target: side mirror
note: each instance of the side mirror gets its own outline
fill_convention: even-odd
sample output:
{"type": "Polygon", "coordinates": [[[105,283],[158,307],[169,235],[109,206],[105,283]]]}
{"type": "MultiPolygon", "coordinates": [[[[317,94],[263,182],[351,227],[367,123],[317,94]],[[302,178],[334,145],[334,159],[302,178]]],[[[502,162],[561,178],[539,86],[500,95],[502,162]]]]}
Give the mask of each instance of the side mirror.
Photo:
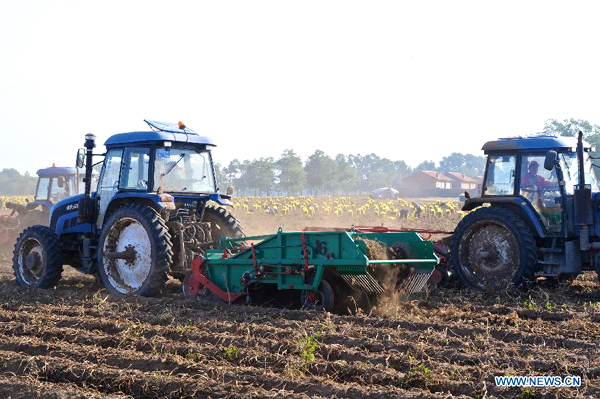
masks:
{"type": "Polygon", "coordinates": [[[558,155],[556,151],[551,150],[546,153],[546,155],[544,163],[544,168],[549,171],[553,170],[556,164],[557,159],[558,155]]]}
{"type": "Polygon", "coordinates": [[[85,150],[84,148],[80,148],[77,153],[76,166],[76,167],[81,168],[83,168],[85,164],[85,150]]]}
{"type": "Polygon", "coordinates": [[[234,187],[233,186],[229,186],[226,191],[227,196],[228,195],[232,195],[234,191],[234,187]]]}
{"type": "Polygon", "coordinates": [[[57,184],[59,188],[64,188],[64,185],[65,181],[63,176],[59,176],[57,179],[57,184]]]}

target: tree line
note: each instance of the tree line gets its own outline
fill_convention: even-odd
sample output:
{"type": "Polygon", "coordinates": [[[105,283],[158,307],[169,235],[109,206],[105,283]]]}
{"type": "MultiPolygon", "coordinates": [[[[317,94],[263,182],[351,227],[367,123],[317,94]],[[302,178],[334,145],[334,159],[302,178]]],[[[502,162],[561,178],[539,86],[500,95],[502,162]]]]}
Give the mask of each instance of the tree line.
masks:
{"type": "MultiPolygon", "coordinates": [[[[365,194],[382,187],[399,187],[402,178],[416,171],[431,170],[442,173],[453,172],[460,172],[472,177],[483,175],[485,167],[485,157],[470,154],[452,153],[437,163],[427,159],[413,169],[403,161],[382,158],[375,154],[361,155],[348,155],[338,154],[334,158],[318,149],[304,161],[291,149],[286,149],[277,160],[272,157],[241,161],[236,159],[232,161],[226,166],[215,164],[215,170],[220,187],[224,191],[227,186],[234,186],[238,195],[354,194],[365,194]]],[[[600,125],[594,125],[585,119],[571,119],[562,120],[552,119],[546,120],[540,135],[576,136],[579,131],[583,131],[585,140],[596,147],[596,156],[600,156],[600,125]]],[[[12,168],[0,170],[0,196],[23,195],[34,195],[37,178],[28,173],[22,174],[12,168]]]]}
{"type": "Polygon", "coordinates": [[[19,173],[16,169],[10,168],[0,171],[0,196],[17,196],[26,195],[31,196],[35,194],[37,179],[36,177],[32,176],[27,172],[23,175],[19,173]]]}
{"type": "Polygon", "coordinates": [[[460,172],[473,177],[480,175],[485,171],[485,157],[470,154],[454,153],[443,158],[438,165],[433,161],[424,161],[412,169],[405,161],[382,158],[375,154],[361,155],[349,155],[339,154],[334,157],[327,155],[321,150],[317,150],[304,161],[291,149],[286,149],[277,160],[272,157],[241,161],[234,158],[226,167],[217,163],[215,167],[218,181],[222,189],[227,186],[234,186],[238,195],[294,195],[303,194],[322,195],[327,194],[358,195],[368,193],[375,189],[385,187],[399,187],[402,178],[416,171],[431,170],[443,173],[452,172],[460,172]]]}

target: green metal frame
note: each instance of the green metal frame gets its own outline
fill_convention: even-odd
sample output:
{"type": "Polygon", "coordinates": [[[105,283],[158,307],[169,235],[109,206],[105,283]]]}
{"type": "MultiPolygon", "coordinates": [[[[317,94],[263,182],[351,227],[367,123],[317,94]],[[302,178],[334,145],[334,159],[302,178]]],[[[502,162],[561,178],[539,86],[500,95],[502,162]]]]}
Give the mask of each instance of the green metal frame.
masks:
{"type": "Polygon", "coordinates": [[[317,291],[325,271],[331,268],[341,275],[368,275],[368,266],[379,267],[388,267],[394,264],[407,264],[425,273],[430,273],[439,262],[434,252],[432,243],[421,239],[417,233],[409,232],[361,233],[341,231],[313,232],[284,232],[280,229],[276,234],[236,238],[220,238],[219,249],[207,251],[206,268],[205,274],[214,283],[225,292],[234,293],[245,292],[246,288],[240,280],[245,273],[250,273],[252,283],[265,284],[276,284],[278,289],[305,290],[317,291]],[[367,257],[364,239],[378,241],[389,247],[396,243],[401,243],[407,248],[414,259],[381,260],[377,259],[372,260],[367,257]],[[242,242],[257,242],[248,249],[242,250],[227,258],[229,250],[239,248],[242,242]],[[305,272],[307,263],[311,272],[312,281],[307,281],[305,272]],[[257,279],[257,271],[262,266],[265,270],[257,279]],[[305,247],[307,257],[303,256],[305,247]]]}

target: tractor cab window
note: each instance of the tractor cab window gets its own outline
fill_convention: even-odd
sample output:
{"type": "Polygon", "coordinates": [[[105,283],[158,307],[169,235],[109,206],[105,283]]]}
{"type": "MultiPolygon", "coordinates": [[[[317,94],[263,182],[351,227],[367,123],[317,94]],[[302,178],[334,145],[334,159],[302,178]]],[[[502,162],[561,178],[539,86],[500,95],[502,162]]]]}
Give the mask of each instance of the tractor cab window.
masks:
{"type": "Polygon", "coordinates": [[[110,149],[106,155],[100,179],[97,190],[97,197],[99,197],[99,207],[98,224],[101,225],[108,206],[113,197],[118,191],[122,157],[123,153],[123,149],[110,149]]]}
{"type": "Polygon", "coordinates": [[[148,187],[148,176],[150,152],[149,148],[127,148],[124,152],[120,183],[120,188],[125,189],[147,191],[148,187]]]}
{"type": "MultiPolygon", "coordinates": [[[[565,183],[565,189],[567,194],[574,194],[575,185],[578,185],[579,176],[579,172],[576,153],[571,152],[569,153],[561,153],[559,157],[563,171],[565,183]]],[[[585,183],[590,185],[592,192],[596,192],[600,191],[597,178],[596,179],[594,168],[588,154],[585,154],[584,163],[585,183]]]]}
{"type": "Polygon", "coordinates": [[[530,154],[521,156],[520,195],[526,198],[532,205],[540,216],[545,225],[546,229],[551,232],[560,232],[562,228],[562,204],[557,175],[556,174],[556,168],[551,171],[546,170],[543,166],[545,158],[545,154],[530,154]]]}
{"type": "Polygon", "coordinates": [[[35,199],[36,200],[48,200],[49,189],[50,183],[50,178],[44,177],[43,177],[39,179],[36,192],[35,199]]]}
{"type": "Polygon", "coordinates": [[[70,195],[68,180],[68,177],[53,177],[51,181],[50,194],[50,201],[55,204],[60,201],[69,197],[70,195]]]}
{"type": "Polygon", "coordinates": [[[483,193],[483,195],[513,195],[514,191],[516,162],[516,156],[512,155],[504,155],[502,156],[490,156],[486,173],[486,181],[483,193]]]}
{"type": "Polygon", "coordinates": [[[175,192],[216,193],[212,164],[209,151],[200,151],[192,149],[174,149],[156,149],[156,156],[154,178],[154,191],[175,192]]]}

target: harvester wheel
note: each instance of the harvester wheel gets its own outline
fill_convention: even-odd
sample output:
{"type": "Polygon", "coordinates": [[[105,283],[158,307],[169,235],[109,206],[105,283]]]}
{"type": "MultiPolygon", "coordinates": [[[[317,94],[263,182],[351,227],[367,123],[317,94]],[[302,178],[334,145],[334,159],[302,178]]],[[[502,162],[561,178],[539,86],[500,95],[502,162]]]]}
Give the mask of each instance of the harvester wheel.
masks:
{"type": "Polygon", "coordinates": [[[498,207],[479,208],[465,217],[458,225],[454,233],[451,250],[453,268],[463,285],[481,290],[490,289],[497,292],[512,283],[516,288],[525,289],[534,281],[534,274],[537,257],[535,240],[529,228],[514,212],[498,207]]]}
{"type": "Polygon", "coordinates": [[[59,239],[51,229],[45,226],[35,225],[24,230],[20,235],[17,241],[13,255],[13,268],[17,283],[22,286],[32,288],[52,288],[57,284],[61,277],[63,269],[59,239]]]}
{"type": "Polygon", "coordinates": [[[133,294],[147,296],[154,296],[162,290],[167,280],[167,274],[172,261],[172,250],[171,239],[165,222],[155,210],[141,204],[127,204],[116,210],[109,218],[103,228],[98,247],[98,272],[104,286],[110,293],[123,294],[133,294]]]}
{"type": "Polygon", "coordinates": [[[302,308],[307,310],[326,311],[331,312],[334,308],[334,292],[332,287],[326,280],[322,280],[320,284],[317,292],[307,291],[302,291],[301,296],[301,304],[302,308]]]}

